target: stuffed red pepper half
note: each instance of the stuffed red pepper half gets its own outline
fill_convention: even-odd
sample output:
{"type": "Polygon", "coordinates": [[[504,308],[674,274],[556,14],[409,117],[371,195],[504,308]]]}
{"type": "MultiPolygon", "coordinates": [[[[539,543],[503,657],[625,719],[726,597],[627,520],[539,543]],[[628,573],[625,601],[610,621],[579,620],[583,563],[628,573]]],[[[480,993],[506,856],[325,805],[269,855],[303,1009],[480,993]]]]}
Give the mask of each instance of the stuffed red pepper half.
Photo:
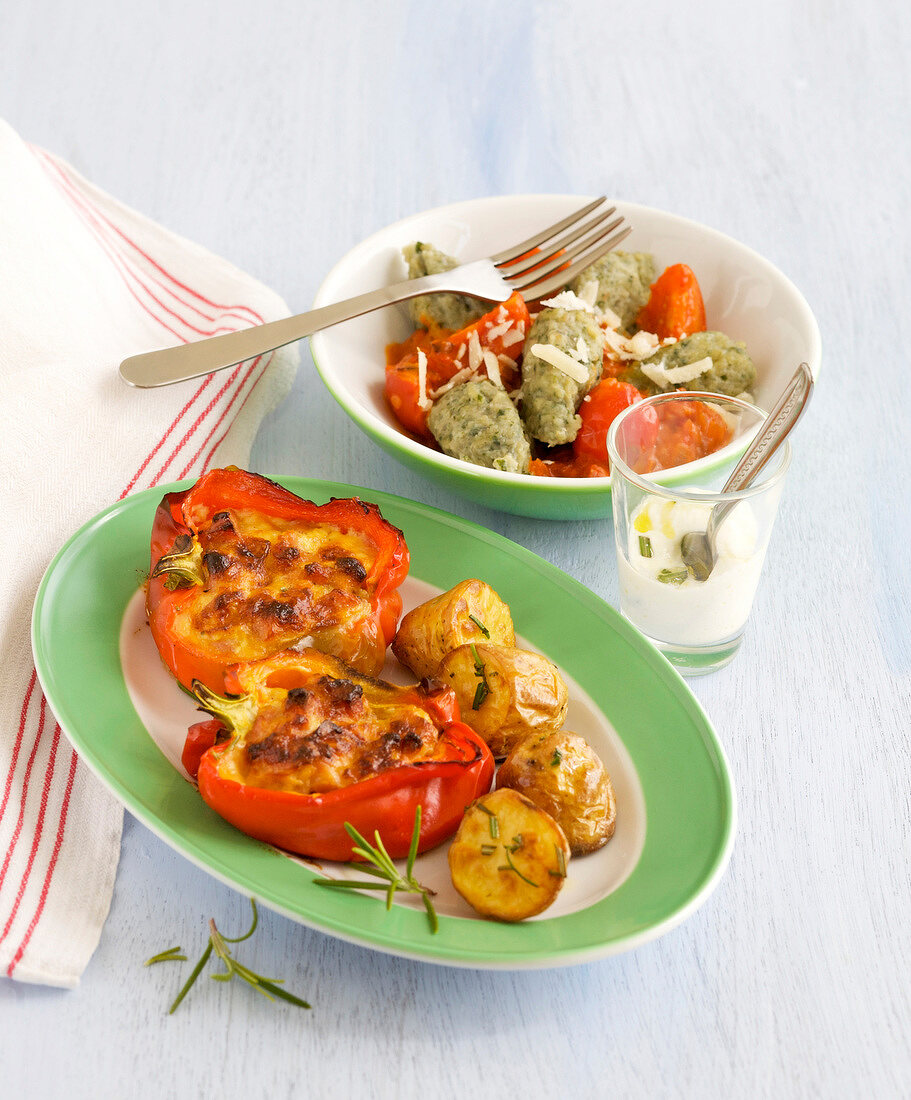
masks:
{"type": "Polygon", "coordinates": [[[390,855],[397,859],[408,854],[417,806],[421,806],[420,852],[435,846],[456,832],[467,804],[489,790],[495,766],[490,751],[480,737],[460,721],[454,691],[431,681],[405,688],[361,675],[334,657],[309,649],[231,666],[224,675],[229,697],[221,697],[197,682],[193,689],[202,706],[215,717],[189,728],[182,763],[197,780],[203,800],[231,824],[252,837],[305,856],[336,860],[351,859],[352,841],[344,826],[346,821],[370,839],[377,830],[390,855]]]}
{"type": "Polygon", "coordinates": [[[223,691],[225,667],[238,662],[257,660],[293,646],[308,645],[339,657],[365,675],[376,675],[383,668],[386,647],[394,636],[402,605],[398,588],[408,573],[409,553],[402,533],[383,518],[377,506],[357,499],[335,499],[317,506],[262,476],[231,467],[207,472],[190,489],[165,495],[156,512],[151,539],[151,565],[147,596],[147,611],[153,637],[166,665],[186,688],[196,679],[214,691],[223,691]]]}

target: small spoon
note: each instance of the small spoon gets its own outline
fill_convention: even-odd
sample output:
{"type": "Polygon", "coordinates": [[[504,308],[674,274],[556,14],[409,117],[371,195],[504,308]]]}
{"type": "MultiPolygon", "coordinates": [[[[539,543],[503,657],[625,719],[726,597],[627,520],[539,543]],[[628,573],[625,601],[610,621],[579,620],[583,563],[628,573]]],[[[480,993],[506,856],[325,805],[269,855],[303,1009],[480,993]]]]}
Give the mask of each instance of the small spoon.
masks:
{"type": "MultiPolygon", "coordinates": [[[[812,391],[813,379],[806,363],[801,363],[776,405],[770,413],[724,486],[722,492],[738,491],[748,486],[769,460],[797,422],[805,407],[812,391]]],[[[698,581],[705,581],[710,576],[716,561],[715,542],[719,526],[738,501],[729,501],[717,504],[712,508],[705,532],[689,532],[681,539],[681,552],[683,561],[691,575],[698,581]]]]}

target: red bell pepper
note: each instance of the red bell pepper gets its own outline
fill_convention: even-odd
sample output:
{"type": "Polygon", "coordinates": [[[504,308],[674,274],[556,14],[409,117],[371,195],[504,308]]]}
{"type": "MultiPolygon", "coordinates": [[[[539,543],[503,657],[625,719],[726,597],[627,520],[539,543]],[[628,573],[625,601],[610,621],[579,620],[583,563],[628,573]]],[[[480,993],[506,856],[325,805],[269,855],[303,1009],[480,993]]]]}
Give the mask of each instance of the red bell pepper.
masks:
{"type": "Polygon", "coordinates": [[[370,839],[377,830],[390,855],[397,859],[408,854],[417,806],[421,806],[420,852],[435,846],[456,832],[467,804],[489,790],[495,766],[489,748],[477,734],[461,722],[454,691],[434,682],[404,688],[362,676],[331,656],[312,650],[282,653],[262,661],[233,665],[224,676],[231,699],[218,696],[197,683],[194,690],[203,708],[217,717],[190,728],[183,757],[206,803],[231,824],[256,839],[311,858],[350,860],[353,843],[344,826],[346,821],[370,839]]]}
{"type": "Polygon", "coordinates": [[[224,669],[237,661],[256,660],[303,642],[336,655],[366,674],[377,675],[384,665],[386,647],[394,636],[403,603],[398,588],[408,573],[409,553],[402,533],[383,518],[377,506],[357,499],[333,499],[319,506],[259,475],[231,467],[207,472],[190,489],[165,495],[156,512],[151,537],[151,567],[146,606],[153,637],[166,665],[186,688],[198,680],[214,691],[224,691],[224,669]]]}

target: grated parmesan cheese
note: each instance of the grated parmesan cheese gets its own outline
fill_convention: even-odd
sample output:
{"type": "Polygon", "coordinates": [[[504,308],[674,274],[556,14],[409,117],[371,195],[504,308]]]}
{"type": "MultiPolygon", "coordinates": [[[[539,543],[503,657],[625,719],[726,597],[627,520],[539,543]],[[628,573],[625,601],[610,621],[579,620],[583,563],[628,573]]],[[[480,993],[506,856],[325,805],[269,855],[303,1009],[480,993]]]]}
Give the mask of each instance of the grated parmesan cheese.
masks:
{"type": "Polygon", "coordinates": [[[604,336],[605,342],[613,357],[623,360],[640,360],[648,358],[660,347],[668,346],[676,342],[673,337],[669,337],[660,342],[654,334],[643,331],[638,332],[632,337],[627,337],[612,327],[604,328],[604,336]]]}
{"type": "Polygon", "coordinates": [[[488,377],[493,384],[504,389],[501,377],[499,364],[497,359],[493,352],[488,349],[483,349],[483,358],[488,377]]]}
{"type": "Polygon", "coordinates": [[[608,326],[610,329],[617,330],[621,328],[622,324],[621,318],[613,311],[608,306],[598,311],[597,315],[601,323],[608,326]]]}
{"type": "Polygon", "coordinates": [[[531,347],[531,352],[543,361],[563,372],[579,384],[585,384],[588,380],[588,371],[573,357],[560,349],[548,344],[536,344],[531,347]]]}
{"type": "Polygon", "coordinates": [[[525,329],[524,322],[519,322],[512,331],[503,336],[501,343],[504,348],[511,346],[516,343],[524,340],[525,336],[525,329]]]}
{"type": "Polygon", "coordinates": [[[629,347],[632,354],[637,357],[646,358],[650,356],[658,348],[659,344],[658,337],[654,334],[640,329],[629,341],[629,347]]]}
{"type": "Polygon", "coordinates": [[[419,349],[417,355],[418,377],[418,404],[420,408],[426,411],[432,407],[432,403],[427,394],[427,358],[425,353],[419,349]]]}
{"type": "Polygon", "coordinates": [[[507,320],[506,322],[489,328],[487,332],[488,341],[492,341],[508,332],[511,327],[511,321],[507,320]]]}
{"type": "Polygon", "coordinates": [[[671,386],[692,381],[712,367],[713,361],[709,355],[693,363],[669,369],[660,364],[641,364],[641,370],[650,380],[663,389],[666,389],[671,386]]]}
{"type": "Polygon", "coordinates": [[[456,386],[472,378],[474,374],[470,367],[464,367],[429,395],[435,400],[456,386]]]}
{"type": "Polygon", "coordinates": [[[580,287],[579,296],[593,310],[599,294],[599,281],[596,279],[589,279],[580,287]]]}
{"type": "Polygon", "coordinates": [[[469,365],[473,371],[478,371],[483,359],[482,352],[479,338],[476,331],[472,330],[469,337],[468,344],[469,365]]]}
{"type": "Polygon", "coordinates": [[[559,308],[570,310],[582,311],[593,313],[593,306],[589,304],[586,300],[569,290],[565,290],[550,299],[542,300],[541,304],[546,307],[559,308]]]}

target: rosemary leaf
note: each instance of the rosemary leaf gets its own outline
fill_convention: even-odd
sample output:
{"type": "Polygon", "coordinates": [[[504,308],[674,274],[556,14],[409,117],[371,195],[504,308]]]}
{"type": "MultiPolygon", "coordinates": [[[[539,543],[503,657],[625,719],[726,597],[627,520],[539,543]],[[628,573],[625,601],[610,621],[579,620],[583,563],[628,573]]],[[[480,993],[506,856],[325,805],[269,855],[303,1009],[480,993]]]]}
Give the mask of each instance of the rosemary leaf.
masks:
{"type": "Polygon", "coordinates": [[[421,808],[419,804],[416,809],[414,827],[406,864],[406,872],[405,877],[409,880],[412,876],[414,863],[417,855],[420,837],[421,815],[421,808]]]}
{"type": "Polygon", "coordinates": [[[171,961],[187,961],[187,956],[182,953],[182,947],[175,946],[149,958],[145,961],[144,966],[149,966],[157,963],[171,961]]]}
{"type": "Polygon", "coordinates": [[[206,964],[213,951],[213,947],[210,941],[187,981],[181,989],[169,1010],[169,1015],[174,1013],[193,985],[206,964]]]}

